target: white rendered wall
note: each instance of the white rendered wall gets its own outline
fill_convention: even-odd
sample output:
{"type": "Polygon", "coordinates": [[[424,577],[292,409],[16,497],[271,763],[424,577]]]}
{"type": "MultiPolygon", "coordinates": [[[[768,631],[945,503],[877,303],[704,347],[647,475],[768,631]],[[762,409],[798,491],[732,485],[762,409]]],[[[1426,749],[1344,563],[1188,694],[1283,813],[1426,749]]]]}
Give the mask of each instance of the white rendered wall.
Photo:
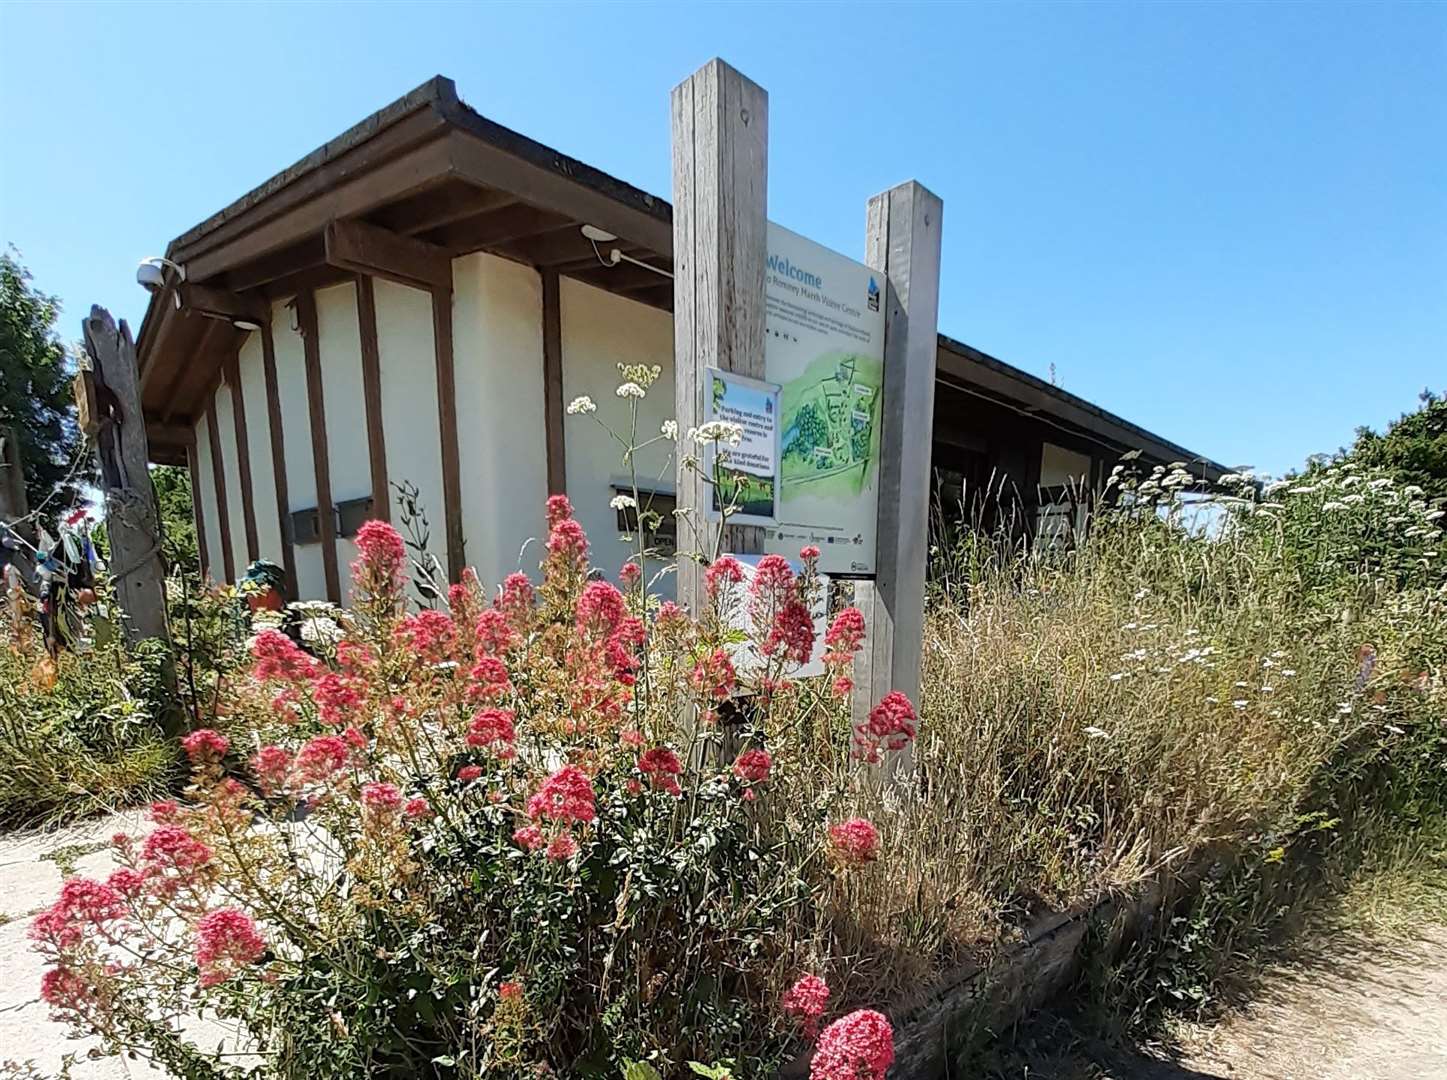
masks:
{"type": "MultiPolygon", "coordinates": [[[[360,337],[355,284],[348,283],[316,291],[319,346],[327,432],[331,493],[334,504],[370,495],[372,488],[362,375],[360,337]]],[[[353,540],[338,538],[336,546],[343,603],[350,603],[351,593],[350,567],[357,555],[353,540]]]]}
{"type": "MultiPolygon", "coordinates": [[[[431,294],[427,292],[378,279],[374,280],[383,422],[389,484],[398,485],[408,481],[418,488],[420,504],[430,522],[429,550],[446,568],[446,542],[431,294]]],[[[394,486],[389,493],[392,524],[402,531],[401,511],[394,486]]]]}
{"type": "Polygon", "coordinates": [[[222,555],[219,508],[217,504],[208,421],[204,413],[195,428],[198,469],[197,474],[198,490],[195,494],[200,503],[204,524],[205,544],[208,557],[205,571],[212,580],[219,581],[224,578],[224,563],[222,555]]]}
{"type": "Polygon", "coordinates": [[[1047,442],[1042,444],[1040,487],[1051,487],[1067,485],[1083,487],[1089,484],[1091,461],[1089,456],[1047,442]]]}
{"type": "MultiPolygon", "coordinates": [[[[454,259],[454,349],[465,559],[477,572],[489,589],[517,568],[534,574],[541,559],[546,491],[546,446],[543,392],[541,279],[533,269],[485,253],[454,259]],[[537,542],[521,550],[530,539],[537,542]]],[[[427,429],[430,438],[437,437],[435,413],[427,429]]],[[[440,506],[433,516],[434,530],[441,527],[440,506]]]]}
{"type": "MultiPolygon", "coordinates": [[[[561,283],[562,360],[565,404],[584,394],[599,406],[596,415],[564,417],[567,490],[577,518],[589,535],[592,562],[613,577],[634,549],[619,539],[617,512],[608,505],[615,493],[612,484],[626,477],[619,446],[595,423],[595,418],[626,434],[628,423],[627,403],[615,395],[621,380],[616,363],[658,364],[663,372],[639,407],[638,442],[657,436],[663,421],[674,417],[673,329],[671,314],[564,277],[561,283]]],[[[662,441],[637,456],[638,486],[674,493],[673,445],[662,441]]],[[[674,594],[673,576],[667,575],[654,588],[667,595],[674,594]]],[[[680,536],[680,548],[690,546],[686,528],[680,536]]]]}
{"type": "MultiPolygon", "coordinates": [[[[222,523],[227,532],[233,557],[234,577],[240,577],[248,561],[246,543],[245,522],[234,415],[234,406],[230,385],[222,381],[216,390],[214,403],[227,505],[227,521],[222,523]]],[[[218,563],[218,574],[224,575],[224,563],[218,563]]]]}
{"type": "MultiPolygon", "coordinates": [[[[313,461],[303,339],[295,327],[295,311],[284,304],[274,305],[273,335],[282,423],[286,448],[285,460],[288,495],[291,511],[315,507],[317,503],[316,481],[313,461]]],[[[295,544],[295,558],[299,599],[326,599],[326,584],[320,544],[295,544]]]]}
{"type": "MultiPolygon", "coordinates": [[[[283,562],[281,525],[277,518],[275,482],[265,385],[263,351],[260,333],[253,332],[248,335],[239,352],[238,367],[247,421],[247,436],[252,485],[254,511],[258,536],[259,556],[281,566],[283,562]]],[[[294,452],[288,444],[288,453],[294,452]]]]}

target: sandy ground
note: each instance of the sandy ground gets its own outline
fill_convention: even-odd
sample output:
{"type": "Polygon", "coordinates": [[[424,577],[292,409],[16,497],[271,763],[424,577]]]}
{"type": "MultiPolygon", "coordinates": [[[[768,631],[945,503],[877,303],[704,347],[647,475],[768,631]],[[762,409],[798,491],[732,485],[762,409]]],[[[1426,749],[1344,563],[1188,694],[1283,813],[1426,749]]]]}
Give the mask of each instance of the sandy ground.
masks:
{"type": "Polygon", "coordinates": [[[1428,927],[1410,942],[1335,937],[1300,950],[1301,954],[1267,972],[1252,1000],[1219,1024],[1188,1027],[1178,1033],[1174,1046],[1125,1049],[1080,1041],[1068,1022],[1043,1016],[1024,1031],[1009,1064],[994,1075],[1017,1080],[1447,1080],[1447,927],[1428,927]]]}

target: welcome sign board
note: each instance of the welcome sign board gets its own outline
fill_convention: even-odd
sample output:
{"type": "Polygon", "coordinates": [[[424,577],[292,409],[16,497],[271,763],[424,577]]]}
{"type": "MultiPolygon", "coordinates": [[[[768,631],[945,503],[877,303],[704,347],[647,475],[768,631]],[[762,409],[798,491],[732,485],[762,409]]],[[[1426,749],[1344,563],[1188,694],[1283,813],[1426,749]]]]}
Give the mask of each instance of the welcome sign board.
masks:
{"type": "Polygon", "coordinates": [[[876,536],[884,349],[883,276],[865,266],[771,222],[767,231],[765,377],[778,387],[778,450],[775,519],[765,530],[765,551],[796,558],[801,547],[815,544],[820,550],[819,570],[825,574],[867,576],[875,572],[876,536]]]}

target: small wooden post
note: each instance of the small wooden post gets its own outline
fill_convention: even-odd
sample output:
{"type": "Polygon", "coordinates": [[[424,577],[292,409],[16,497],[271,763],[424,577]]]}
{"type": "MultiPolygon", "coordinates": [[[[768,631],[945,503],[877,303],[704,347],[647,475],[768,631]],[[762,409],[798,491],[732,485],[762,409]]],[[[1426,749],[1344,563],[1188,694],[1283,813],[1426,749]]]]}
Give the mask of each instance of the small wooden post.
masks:
{"type": "Polygon", "coordinates": [[[149,452],[140,398],[134,342],[124,320],[117,326],[108,310],[95,305],[83,323],[84,344],[92,364],[97,399],[108,405],[112,414],[100,422],[96,442],[111,553],[111,572],[120,606],[127,615],[126,634],[132,643],[149,638],[167,639],[163,565],[158,514],[149,473],[149,452]]]}
{"type": "MultiPolygon", "coordinates": [[[[713,59],[672,90],[675,414],[679,430],[684,433],[708,419],[704,412],[704,371],[712,366],[759,378],[764,376],[767,151],[768,103],[766,91],[717,58],[713,59]]],[[[699,448],[680,443],[676,506],[690,515],[680,527],[680,551],[691,528],[697,549],[710,554],[718,530],[704,519],[710,489],[682,460],[699,448]]],[[[693,559],[678,559],[678,601],[697,612],[703,595],[703,567],[693,559]]],[[[740,552],[762,552],[763,534],[761,527],[731,527],[724,548],[740,552]]]]}
{"type": "Polygon", "coordinates": [[[875,580],[857,584],[856,600],[867,622],[866,646],[856,658],[853,710],[857,723],[890,690],[901,690],[918,708],[921,688],[922,643],[937,342],[939,277],[943,207],[939,197],[912,180],[870,199],[867,212],[866,263],[882,271],[887,281],[883,413],[875,580]]]}
{"type": "Polygon", "coordinates": [[[28,516],[28,506],[20,444],[17,429],[9,426],[0,426],[0,525],[16,521],[28,516]]]}

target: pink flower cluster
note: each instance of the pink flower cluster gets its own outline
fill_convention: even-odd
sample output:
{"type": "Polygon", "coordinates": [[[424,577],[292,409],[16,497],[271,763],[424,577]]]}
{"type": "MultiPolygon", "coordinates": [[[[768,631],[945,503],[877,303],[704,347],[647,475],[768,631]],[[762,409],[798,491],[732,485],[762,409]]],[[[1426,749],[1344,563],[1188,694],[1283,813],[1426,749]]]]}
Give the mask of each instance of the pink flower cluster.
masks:
{"type": "Polygon", "coordinates": [[[682,772],[682,766],[675,752],[667,747],[655,747],[644,752],[638,759],[638,769],[656,790],[661,790],[673,796],[680,796],[682,791],[678,778],[682,772]]]}
{"type": "Polygon", "coordinates": [[[696,664],[691,673],[690,679],[694,689],[704,697],[717,701],[727,700],[733,693],[737,684],[737,674],[727,652],[720,648],[705,656],[696,664]]]}
{"type": "Polygon", "coordinates": [[[743,577],[742,566],[737,560],[729,556],[723,556],[710,564],[704,571],[705,585],[710,600],[717,600],[723,595],[728,586],[740,583],[743,577]]]}
{"type": "Polygon", "coordinates": [[[267,945],[250,916],[235,908],[223,908],[209,912],[198,921],[196,929],[195,957],[200,973],[201,986],[214,986],[231,978],[247,967],[255,963],[266,951],[267,945]]]}
{"type": "Polygon", "coordinates": [[[409,650],[420,660],[426,663],[439,663],[449,658],[455,635],[455,628],[452,620],[447,613],[434,609],[426,609],[405,617],[394,630],[394,639],[401,646],[409,650]]]}
{"type": "Polygon", "coordinates": [[[219,760],[223,758],[229,748],[229,740],[222,734],[212,729],[203,728],[194,731],[182,739],[181,744],[187,754],[193,762],[219,760]]]}
{"type": "Polygon", "coordinates": [[[856,727],[852,752],[856,758],[875,764],[882,760],[882,752],[901,749],[916,736],[917,715],[906,694],[899,691],[891,691],[869,713],[866,721],[856,727]]]}
{"type": "Polygon", "coordinates": [[[880,1012],[865,1009],[853,1012],[833,1022],[821,1033],[810,1067],[810,1080],[883,1080],[895,1057],[893,1030],[888,1020],[880,1012]]]}
{"type": "Polygon", "coordinates": [[[349,747],[343,737],[334,735],[315,737],[305,744],[296,755],[295,764],[296,776],[303,782],[316,783],[326,779],[346,766],[349,756],[349,747]]]}
{"type": "Polygon", "coordinates": [[[317,705],[321,722],[333,726],[341,726],[347,723],[353,713],[361,707],[365,699],[361,685],[356,679],[334,672],[327,672],[315,680],[312,689],[312,696],[317,705]]]}
{"type": "Polygon", "coordinates": [[[465,740],[469,746],[489,750],[505,761],[514,755],[513,745],[516,737],[514,715],[511,711],[497,708],[486,708],[475,714],[470,724],[465,740]]]}
{"type": "Polygon", "coordinates": [[[853,817],[829,827],[828,834],[831,854],[838,863],[845,866],[862,866],[875,860],[879,855],[880,839],[877,828],[865,818],[853,817]]]}
{"type": "Polygon", "coordinates": [[[126,917],[128,909],[121,893],[111,885],[85,878],[71,877],[63,884],[59,898],[48,908],[35,917],[29,929],[29,937],[36,942],[60,950],[76,944],[88,933],[98,931],[103,935],[109,935],[111,924],[126,917]]]}
{"type": "Polygon", "coordinates": [[[548,777],[527,803],[527,814],[534,820],[544,819],[566,824],[575,822],[581,824],[591,823],[596,817],[595,794],[591,779],[577,765],[565,765],[548,777]]]}
{"type": "Polygon", "coordinates": [[[824,979],[811,974],[800,977],[781,998],[782,1011],[796,1020],[800,1025],[806,1037],[813,1039],[818,1031],[818,1024],[828,1005],[831,991],[824,979]]]}
{"type": "Polygon", "coordinates": [[[769,780],[772,767],[772,757],[767,751],[760,749],[749,749],[739,755],[732,768],[733,774],[745,787],[743,798],[747,801],[753,801],[757,796],[752,786],[765,783],[769,780]]]}
{"type": "Polygon", "coordinates": [[[750,613],[757,631],[765,635],[760,648],[766,657],[781,653],[790,662],[800,665],[807,663],[812,655],[815,640],[812,616],[801,594],[801,582],[797,581],[785,557],[770,553],[759,560],[750,589],[750,613]]]}
{"type": "Polygon", "coordinates": [[[352,568],[353,581],[366,592],[375,597],[387,597],[401,587],[406,556],[404,543],[395,529],[387,523],[375,519],[365,522],[358,531],[355,540],[359,556],[352,568]]]}
{"type": "Polygon", "coordinates": [[[315,660],[284,634],[275,630],[263,630],[253,639],[251,649],[254,661],[253,676],[260,681],[277,680],[292,683],[303,683],[317,676],[317,666],[315,660]]]}

